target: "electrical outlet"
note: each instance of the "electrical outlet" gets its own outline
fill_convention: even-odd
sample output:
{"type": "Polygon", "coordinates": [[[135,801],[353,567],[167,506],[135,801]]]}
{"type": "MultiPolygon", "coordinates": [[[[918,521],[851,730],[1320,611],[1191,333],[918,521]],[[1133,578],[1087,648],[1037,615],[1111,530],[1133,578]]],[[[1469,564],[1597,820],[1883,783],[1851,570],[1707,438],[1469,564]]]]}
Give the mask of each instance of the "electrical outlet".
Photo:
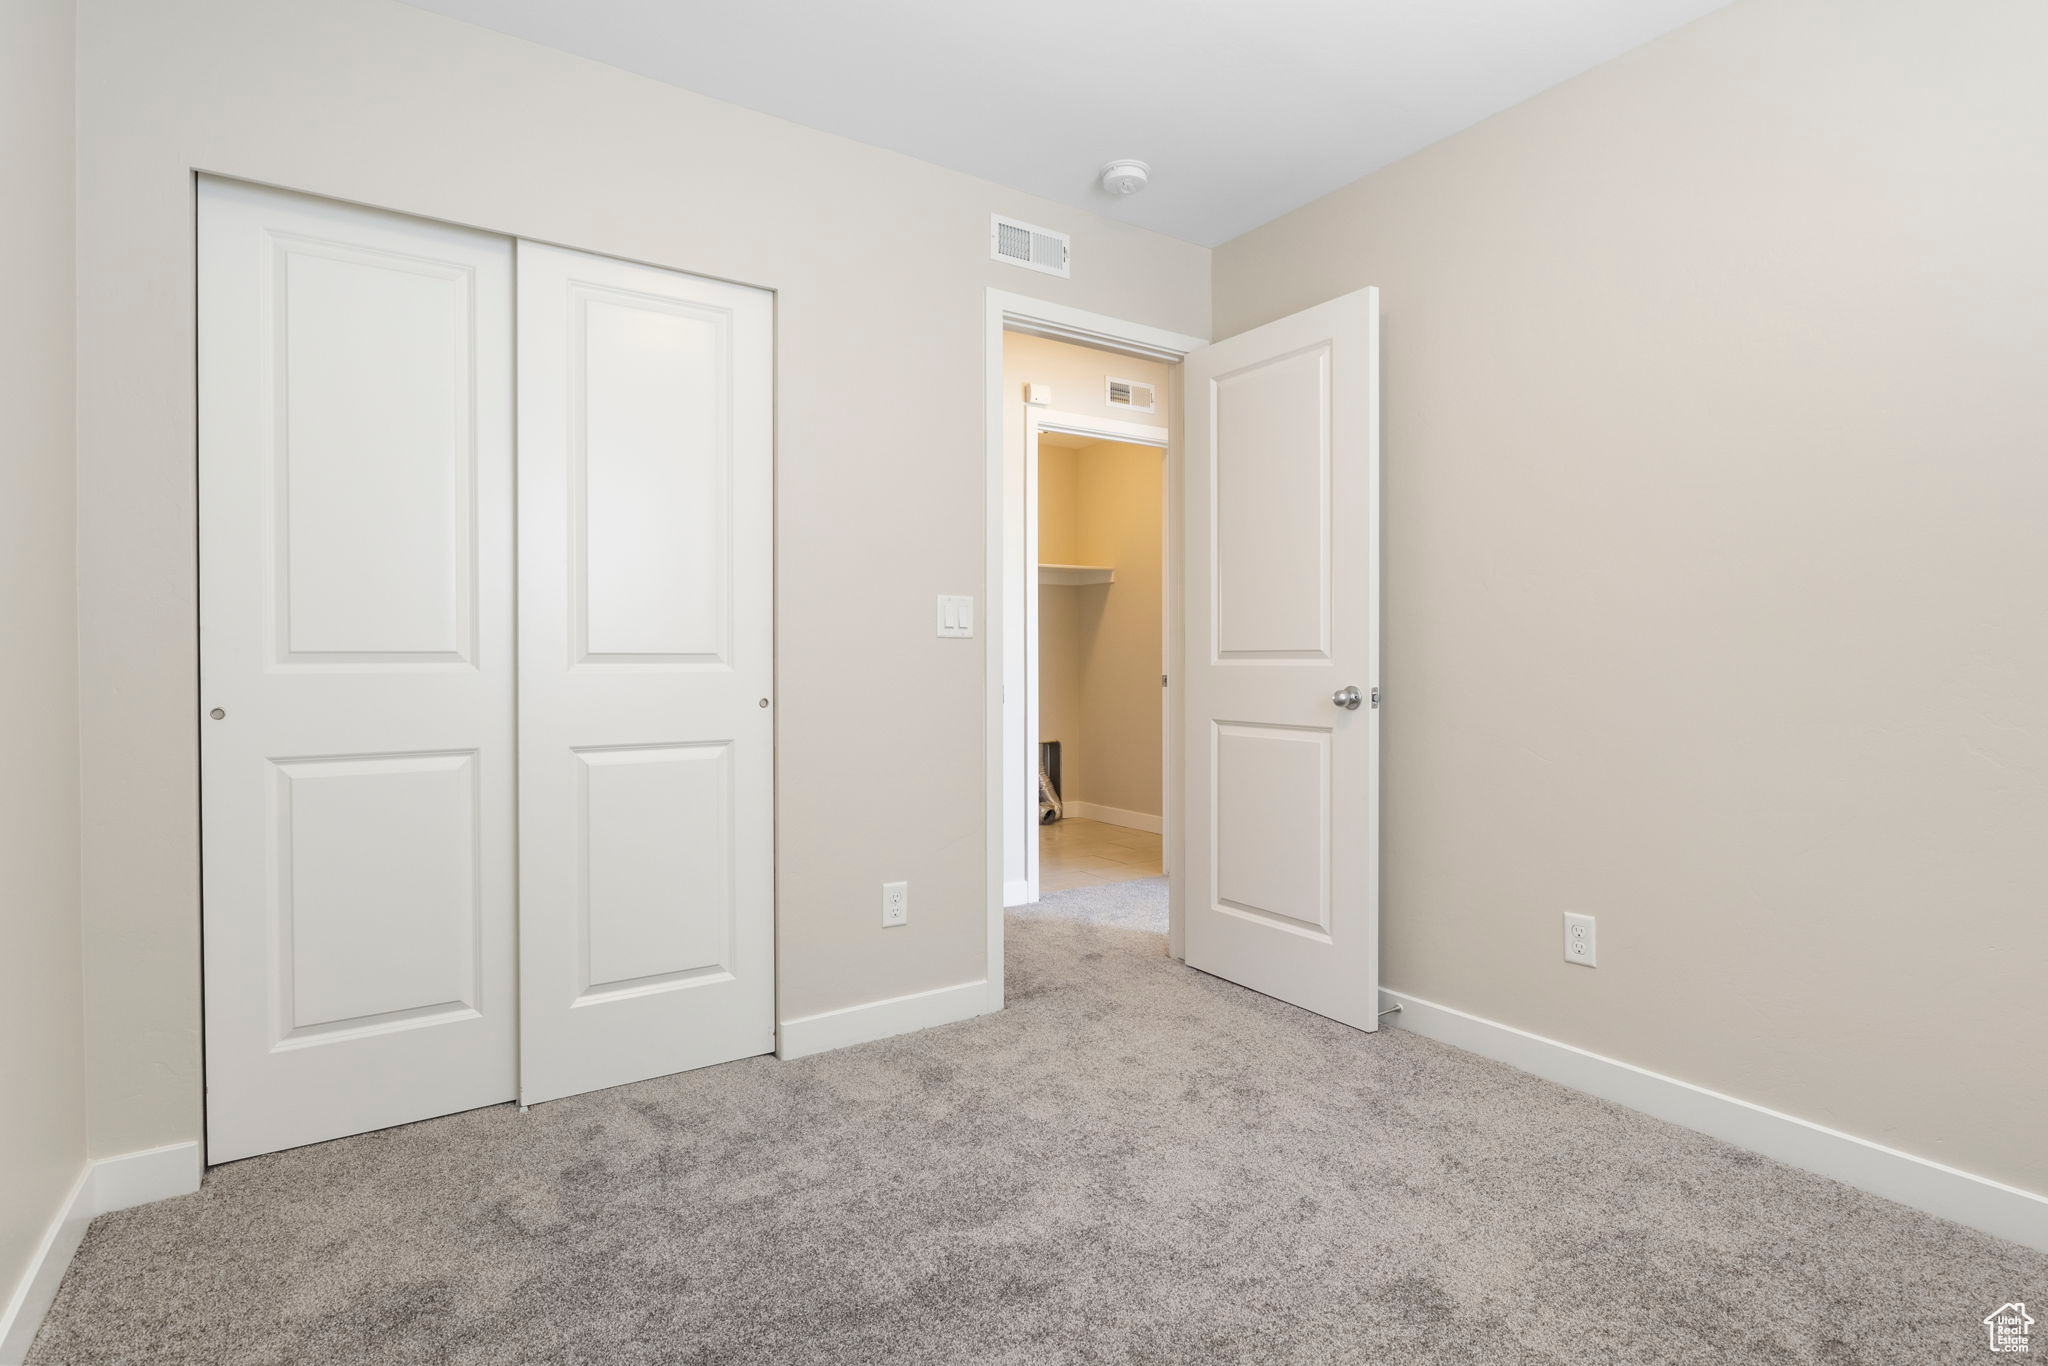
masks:
{"type": "Polygon", "coordinates": [[[1594,916],[1572,913],[1564,913],[1564,957],[1566,961],[1590,967],[1596,966],[1596,925],[1594,916]]]}
{"type": "Polygon", "coordinates": [[[883,883],[882,896],[882,923],[885,927],[906,925],[908,908],[908,883],[903,881],[883,883]]]}

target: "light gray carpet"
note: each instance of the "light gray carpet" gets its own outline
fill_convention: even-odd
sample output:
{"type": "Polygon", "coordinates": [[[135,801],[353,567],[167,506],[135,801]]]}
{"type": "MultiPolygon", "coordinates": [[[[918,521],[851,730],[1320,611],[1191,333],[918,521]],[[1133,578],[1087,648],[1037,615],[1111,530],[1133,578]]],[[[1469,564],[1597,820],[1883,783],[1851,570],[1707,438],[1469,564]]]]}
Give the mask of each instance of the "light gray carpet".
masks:
{"type": "Polygon", "coordinates": [[[2048,1303],[2048,1259],[1397,1030],[1368,1037],[1186,969],[1163,957],[1164,883],[1153,881],[1065,893],[1009,920],[1010,1007],[999,1015],[787,1064],[761,1058],[550,1104],[522,1117],[509,1105],[238,1163],[209,1174],[199,1194],[96,1220],[37,1342],[31,1366],[202,1363],[1204,1363],[1945,1363],[1987,1359],[1979,1317],[2012,1298],[2048,1303]]]}

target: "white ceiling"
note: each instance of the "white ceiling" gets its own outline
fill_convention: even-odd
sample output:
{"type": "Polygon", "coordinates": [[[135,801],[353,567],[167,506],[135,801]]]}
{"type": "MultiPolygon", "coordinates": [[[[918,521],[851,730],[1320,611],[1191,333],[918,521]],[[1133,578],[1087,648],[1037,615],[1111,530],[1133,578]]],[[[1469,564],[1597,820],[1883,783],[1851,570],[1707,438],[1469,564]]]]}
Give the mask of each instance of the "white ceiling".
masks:
{"type": "Polygon", "coordinates": [[[423,8],[591,58],[728,101],[1206,245],[1218,244],[1719,7],[1729,0],[1036,0],[1024,5],[965,0],[409,0],[423,8]],[[1100,164],[1124,156],[1151,163],[1152,186],[1120,201],[1095,186],[1100,164]]]}

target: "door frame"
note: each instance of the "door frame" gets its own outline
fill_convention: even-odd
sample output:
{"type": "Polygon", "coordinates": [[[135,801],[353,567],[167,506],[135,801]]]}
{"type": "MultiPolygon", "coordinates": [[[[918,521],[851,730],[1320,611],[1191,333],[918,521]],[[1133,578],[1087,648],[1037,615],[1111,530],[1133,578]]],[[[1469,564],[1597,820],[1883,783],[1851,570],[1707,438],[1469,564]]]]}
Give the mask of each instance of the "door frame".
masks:
{"type": "MultiPolygon", "coordinates": [[[[1023,580],[1025,610],[1022,659],[1024,736],[1021,751],[1006,756],[1006,762],[1021,762],[1028,771],[1036,771],[1040,737],[1040,581],[1038,567],[1040,436],[1046,431],[1159,449],[1170,466],[1173,448],[1170,427],[1062,412],[1026,401],[1024,410],[1021,555],[1012,568],[1023,580]]],[[[1040,900],[1040,826],[1035,803],[1027,803],[1018,817],[1027,830],[1023,905],[1040,900]]],[[[1170,674],[1166,660],[1176,658],[1177,619],[1172,607],[1178,576],[1162,562],[1162,673],[1170,674]]],[[[1166,708],[1162,704],[1162,823],[1172,831],[1165,795],[1177,778],[1174,745],[1166,708]]],[[[1161,481],[1162,561],[1166,561],[1176,525],[1167,478],[1161,481]]],[[[1013,790],[1021,775],[1010,771],[1005,778],[1006,790],[1013,790]]],[[[1006,878],[1004,900],[1016,904],[1006,878]]]]}
{"type": "MultiPolygon", "coordinates": [[[[986,1010],[1000,1010],[1004,999],[1004,798],[1008,768],[1005,741],[1007,665],[1005,599],[1013,574],[1021,571],[1021,554],[1014,569],[1005,534],[1013,504],[1004,451],[1004,333],[1015,331],[1169,364],[1169,425],[1179,406],[1181,359],[1209,343],[1206,339],[990,287],[985,292],[984,327],[986,446],[984,752],[986,775],[986,1010]]],[[[1180,956],[1178,775],[1177,746],[1169,744],[1163,755],[1166,839],[1162,850],[1169,879],[1169,953],[1180,956]]],[[[1166,671],[1170,677],[1179,662],[1180,550],[1177,539],[1178,520],[1169,518],[1169,538],[1165,549],[1166,671]]],[[[1179,461],[1169,440],[1166,459],[1166,505],[1170,509],[1180,496],[1179,461]]],[[[1163,711],[1170,739],[1180,717],[1175,690],[1169,685],[1163,711]]]]}

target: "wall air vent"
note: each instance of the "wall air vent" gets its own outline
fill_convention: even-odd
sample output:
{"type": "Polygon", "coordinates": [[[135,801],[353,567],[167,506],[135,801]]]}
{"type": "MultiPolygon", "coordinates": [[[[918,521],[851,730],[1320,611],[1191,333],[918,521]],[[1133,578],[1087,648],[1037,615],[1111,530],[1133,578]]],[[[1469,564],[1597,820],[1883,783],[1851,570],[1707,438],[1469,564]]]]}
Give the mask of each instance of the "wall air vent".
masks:
{"type": "Polygon", "coordinates": [[[1105,377],[1106,387],[1106,402],[1108,406],[1138,412],[1151,413],[1156,411],[1156,390],[1152,384],[1109,377],[1105,377]]]}
{"type": "Polygon", "coordinates": [[[991,251],[993,259],[1064,278],[1069,276],[1070,240],[1069,236],[992,214],[991,251]]]}

